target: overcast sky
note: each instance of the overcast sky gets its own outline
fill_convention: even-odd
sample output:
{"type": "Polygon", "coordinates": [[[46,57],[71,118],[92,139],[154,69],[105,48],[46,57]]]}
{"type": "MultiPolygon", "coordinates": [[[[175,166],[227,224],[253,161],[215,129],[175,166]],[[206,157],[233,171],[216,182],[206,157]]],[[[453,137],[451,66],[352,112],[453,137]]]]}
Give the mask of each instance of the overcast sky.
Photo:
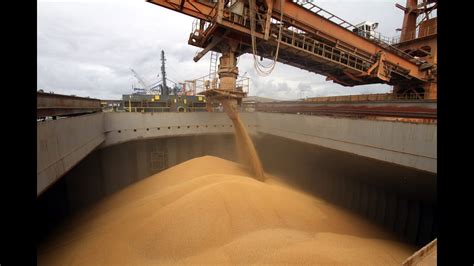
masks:
{"type": "MultiPolygon", "coordinates": [[[[38,7],[37,52],[38,56],[37,75],[37,88],[61,94],[71,94],[103,99],[121,99],[121,95],[132,93],[132,84],[139,85],[129,68],[135,69],[149,84],[158,81],[157,75],[160,71],[160,54],[163,49],[166,55],[166,65],[168,78],[176,82],[198,78],[209,73],[209,54],[196,63],[192,59],[199,48],[187,44],[194,18],[139,0],[39,1],[38,7]]],[[[247,54],[240,57],[238,65],[241,74],[246,73],[251,78],[250,95],[280,99],[292,99],[317,96],[389,92],[391,87],[380,84],[351,87],[345,87],[326,80],[323,76],[278,63],[272,74],[266,77],[259,77],[253,67],[253,57],[247,54]]],[[[378,31],[387,36],[395,36],[402,23],[404,13],[394,6],[396,2],[405,5],[405,1],[373,0],[323,0],[314,3],[354,24],[367,20],[379,23],[378,31]]]]}

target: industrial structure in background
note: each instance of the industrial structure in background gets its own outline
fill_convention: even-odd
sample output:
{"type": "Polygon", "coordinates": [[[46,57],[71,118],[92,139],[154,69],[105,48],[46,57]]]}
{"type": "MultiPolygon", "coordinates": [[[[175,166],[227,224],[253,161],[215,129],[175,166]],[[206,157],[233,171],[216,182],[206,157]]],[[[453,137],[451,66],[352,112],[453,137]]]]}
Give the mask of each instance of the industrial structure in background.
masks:
{"type": "MultiPolygon", "coordinates": [[[[437,74],[437,2],[432,0],[407,0],[406,6],[396,5],[405,12],[400,37],[387,38],[377,32],[378,23],[367,21],[354,25],[306,0],[262,1],[258,2],[237,0],[228,1],[188,0],[148,0],[150,2],[197,18],[187,43],[204,48],[194,57],[195,62],[210,52],[209,75],[179,83],[168,80],[165,65],[165,53],[161,50],[161,80],[149,85],[135,70],[130,69],[142,88],[132,88],[134,92],[122,96],[121,102],[102,100],[103,111],[152,112],[172,112],[209,111],[219,109],[218,98],[233,98],[240,104],[249,91],[249,78],[238,74],[237,57],[245,53],[252,53],[255,57],[268,58],[326,76],[328,80],[347,86],[377,83],[393,84],[393,93],[374,95],[351,95],[327,97],[310,97],[300,101],[281,101],[277,103],[268,103],[251,100],[241,109],[271,112],[368,117],[401,117],[410,121],[436,122],[437,74]]],[[[260,74],[268,74],[274,65],[266,70],[257,59],[254,64],[260,74]]]]}
{"type": "Polygon", "coordinates": [[[165,54],[163,50],[161,52],[161,81],[153,84],[149,86],[132,68],[131,70],[143,88],[133,88],[134,92],[135,93],[122,95],[122,105],[124,110],[128,112],[184,112],[205,111],[206,101],[205,97],[200,95],[196,95],[195,88],[187,87],[185,82],[180,84],[170,80],[167,78],[165,64],[165,54]],[[168,81],[173,83],[173,87],[168,86],[168,81]]]}
{"type": "Polygon", "coordinates": [[[46,92],[41,89],[37,91],[37,120],[42,121],[50,119],[56,120],[57,118],[64,117],[68,117],[89,114],[97,112],[101,112],[103,106],[101,106],[101,100],[87,97],[80,97],[73,95],[65,95],[57,94],[53,92],[46,92]]]}
{"type": "Polygon", "coordinates": [[[246,53],[253,53],[256,71],[264,75],[269,74],[273,69],[276,61],[326,76],[327,79],[344,86],[352,86],[381,83],[393,85],[393,95],[409,95],[421,99],[437,99],[437,20],[436,16],[437,0],[407,0],[406,8],[397,4],[405,13],[401,36],[397,38],[387,38],[376,32],[377,23],[365,22],[356,26],[306,0],[283,0],[279,1],[267,0],[260,1],[250,0],[146,0],[149,2],[196,18],[188,43],[204,49],[193,58],[197,61],[210,51],[221,53],[218,69],[220,83],[218,88],[206,91],[205,95],[217,98],[234,99],[239,103],[245,94],[237,88],[235,83],[238,75],[237,57],[246,53]],[[257,57],[274,60],[271,66],[262,66],[257,57]]]}

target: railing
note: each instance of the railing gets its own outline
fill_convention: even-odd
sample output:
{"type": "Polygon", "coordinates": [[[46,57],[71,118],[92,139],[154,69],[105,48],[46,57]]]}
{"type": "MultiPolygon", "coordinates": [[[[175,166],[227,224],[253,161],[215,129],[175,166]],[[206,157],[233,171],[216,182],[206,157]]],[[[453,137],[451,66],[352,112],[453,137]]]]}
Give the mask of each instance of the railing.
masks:
{"type": "Polygon", "coordinates": [[[192,112],[203,112],[207,111],[206,107],[188,107],[188,109],[192,112]]]}
{"type": "MultiPolygon", "coordinates": [[[[208,31],[210,30],[211,26],[215,25],[215,15],[211,22],[199,19],[195,19],[192,24],[192,30],[189,38],[189,42],[192,44],[199,46],[209,32],[208,31]]],[[[195,57],[199,55],[200,51],[196,51],[195,57]]]]}
{"type": "MultiPolygon", "coordinates": [[[[314,54],[325,57],[330,60],[344,64],[360,71],[367,71],[375,62],[375,58],[367,58],[349,51],[334,47],[320,42],[310,37],[310,34],[300,29],[291,26],[283,29],[282,36],[282,41],[288,44],[302,48],[314,54]]],[[[364,32],[362,33],[356,33],[363,37],[384,47],[398,54],[419,64],[423,63],[412,56],[391,45],[396,42],[396,38],[387,37],[377,32],[364,32]]],[[[294,2],[311,11],[353,32],[356,28],[354,25],[331,13],[315,5],[311,2],[307,0],[294,0],[294,2]]],[[[223,19],[231,23],[250,28],[250,19],[248,11],[242,15],[236,14],[225,8],[223,19]]],[[[264,34],[265,14],[255,9],[257,27],[256,32],[264,34]]],[[[278,21],[272,18],[270,34],[272,38],[277,40],[280,26],[278,21]]]]}
{"type": "MultiPolygon", "coordinates": [[[[239,14],[232,12],[233,11],[225,7],[224,12],[223,19],[228,22],[233,24],[236,25],[242,26],[249,29],[251,28],[250,10],[246,9],[242,14],[239,14]]],[[[257,7],[254,11],[254,12],[256,16],[255,23],[256,24],[255,31],[257,33],[264,34],[265,25],[266,21],[266,14],[262,12],[257,7]]],[[[273,18],[271,22],[276,23],[273,18]]]]}
{"type": "MultiPolygon", "coordinates": [[[[375,63],[375,60],[371,60],[351,53],[342,49],[331,46],[309,37],[302,31],[293,27],[291,27],[282,31],[282,37],[281,41],[287,44],[307,51],[320,57],[323,57],[332,61],[340,63],[357,70],[365,72],[375,63]]],[[[271,35],[276,39],[279,31],[277,27],[271,27],[271,35]]]]}
{"type": "MultiPolygon", "coordinates": [[[[370,57],[355,53],[346,49],[328,45],[313,38],[306,32],[294,27],[282,28],[282,37],[281,41],[288,45],[305,50],[312,54],[361,72],[366,72],[376,61],[375,54],[370,57]]],[[[420,66],[423,62],[391,45],[398,41],[396,37],[392,38],[384,36],[377,32],[363,32],[361,33],[355,33],[399,55],[408,59],[412,62],[420,66]]],[[[353,32],[357,29],[354,25],[331,13],[315,5],[310,0],[292,0],[296,3],[318,15],[323,17],[353,32]]],[[[250,28],[250,20],[248,8],[241,14],[234,13],[227,7],[225,7],[222,19],[230,23],[242,26],[246,28],[250,28]]],[[[213,24],[208,22],[202,23],[196,20],[193,26],[193,32],[192,37],[197,40],[207,32],[213,24]]],[[[255,32],[263,34],[265,26],[265,14],[255,9],[257,27],[255,32]]],[[[279,21],[272,19],[270,29],[270,38],[277,41],[280,28],[279,21]]],[[[211,79],[210,82],[195,86],[203,89],[218,88],[218,83],[211,79]]]]}
{"type": "Polygon", "coordinates": [[[199,37],[205,32],[209,29],[208,28],[213,24],[211,22],[203,21],[205,20],[195,19],[192,24],[192,31],[191,31],[194,36],[199,37]],[[201,22],[203,23],[201,28],[201,22]]]}
{"type": "Polygon", "coordinates": [[[433,26],[426,27],[422,31],[419,26],[416,30],[399,35],[401,36],[394,37],[394,43],[398,43],[408,41],[419,38],[421,38],[437,34],[437,25],[433,26]]]}
{"type": "Polygon", "coordinates": [[[123,108],[128,112],[165,112],[170,112],[170,107],[127,107],[129,106],[123,108]]]}
{"type": "Polygon", "coordinates": [[[311,11],[316,14],[341,26],[347,29],[352,30],[356,27],[352,24],[339,17],[328,11],[318,6],[317,6],[309,0],[294,0],[293,2],[311,11]]]}
{"type": "MultiPolygon", "coordinates": [[[[348,117],[365,118],[375,118],[379,119],[383,117],[386,118],[390,117],[391,120],[410,122],[437,123],[437,111],[435,102],[419,102],[415,103],[401,102],[367,102],[359,104],[339,102],[336,104],[320,104],[313,102],[283,101],[282,102],[264,103],[257,103],[254,110],[258,112],[281,113],[299,114],[306,115],[322,115],[348,117]]],[[[248,108],[248,111],[252,111],[252,108],[248,108]]]]}
{"type": "Polygon", "coordinates": [[[240,77],[240,79],[237,79],[236,84],[236,88],[241,91],[247,94],[248,94],[249,90],[250,83],[249,85],[249,83],[250,79],[247,77],[240,77]]]}
{"type": "MultiPolygon", "coordinates": [[[[192,83],[192,87],[199,93],[196,94],[198,94],[204,91],[214,89],[218,89],[219,87],[220,82],[218,78],[217,77],[216,73],[211,73],[209,74],[201,77],[191,81],[187,81],[188,83],[192,83]],[[210,78],[214,76],[217,78],[210,78]]],[[[236,83],[236,89],[245,93],[249,93],[250,81],[249,83],[250,78],[241,76],[237,78],[236,83]]]]}
{"type": "Polygon", "coordinates": [[[316,5],[310,0],[294,0],[293,2],[299,5],[328,20],[346,29],[356,33],[365,38],[370,39],[375,39],[381,41],[387,42],[387,44],[392,44],[392,38],[384,36],[380,33],[376,32],[372,34],[366,31],[358,32],[356,26],[345,20],[322,8],[316,5]]]}
{"type": "Polygon", "coordinates": [[[354,95],[334,96],[320,97],[308,98],[303,101],[308,102],[352,102],[373,101],[385,101],[408,100],[420,100],[424,99],[424,93],[417,93],[397,94],[393,94],[390,93],[386,94],[372,94],[354,95]]]}
{"type": "MultiPolygon", "coordinates": [[[[124,107],[125,112],[142,112],[140,113],[149,112],[177,112],[180,107],[176,107],[176,111],[171,109],[170,107],[124,107]]],[[[187,107],[183,106],[182,108],[183,112],[195,112],[206,111],[206,107],[187,107]]]]}
{"type": "MultiPolygon", "coordinates": [[[[365,72],[375,63],[375,61],[352,53],[348,51],[325,44],[309,37],[307,33],[295,27],[289,27],[282,30],[282,41],[287,44],[301,48],[315,54],[326,58],[336,62],[342,63],[349,67],[365,72]]],[[[226,8],[224,10],[224,20],[231,23],[248,28],[250,28],[250,21],[249,10],[241,14],[232,13],[230,9],[226,8]]],[[[346,28],[356,28],[351,24],[343,20],[335,15],[323,9],[316,6],[310,2],[304,3],[309,4],[318,9],[315,13],[331,20],[340,20],[340,25],[347,25],[346,28]]],[[[264,35],[265,21],[266,14],[257,9],[254,11],[256,15],[256,32],[264,35]]],[[[206,21],[201,29],[200,26],[199,21],[195,21],[193,25],[193,36],[197,39],[199,38],[198,34],[204,34],[209,28],[211,24],[206,21]]],[[[272,38],[277,40],[280,27],[279,21],[272,19],[270,33],[272,38]]],[[[212,87],[212,83],[208,85],[212,87]]]]}
{"type": "Polygon", "coordinates": [[[369,34],[368,38],[377,41],[385,43],[392,45],[396,44],[399,38],[400,37],[390,37],[382,35],[380,32],[373,31],[373,33],[369,34]]]}
{"type": "Polygon", "coordinates": [[[418,64],[422,64],[423,62],[404,52],[393,46],[393,45],[397,43],[397,38],[392,36],[392,38],[384,36],[378,32],[366,32],[368,31],[357,32],[356,27],[352,24],[335,15],[330,12],[325,10],[320,7],[315,5],[311,0],[293,0],[293,2],[309,10],[317,15],[321,16],[342,27],[357,34],[370,41],[374,42],[387,49],[388,49],[397,54],[413,61],[418,64]]]}
{"type": "MultiPolygon", "coordinates": [[[[289,45],[306,50],[311,53],[325,58],[335,62],[341,63],[347,66],[363,72],[367,71],[375,62],[375,60],[363,57],[342,49],[327,45],[312,38],[303,30],[294,27],[282,28],[282,37],[281,41],[289,45]]],[[[223,19],[231,23],[250,28],[250,18],[248,12],[241,15],[233,13],[226,9],[226,12],[223,19]]],[[[256,16],[257,16],[256,23],[257,23],[256,32],[263,34],[265,19],[264,21],[265,14],[255,10],[256,16]]],[[[270,31],[270,36],[277,41],[280,28],[279,21],[272,19],[270,31]]],[[[334,17],[340,19],[340,18],[334,15],[334,17]]],[[[332,14],[324,10],[328,14],[332,14]]]]}

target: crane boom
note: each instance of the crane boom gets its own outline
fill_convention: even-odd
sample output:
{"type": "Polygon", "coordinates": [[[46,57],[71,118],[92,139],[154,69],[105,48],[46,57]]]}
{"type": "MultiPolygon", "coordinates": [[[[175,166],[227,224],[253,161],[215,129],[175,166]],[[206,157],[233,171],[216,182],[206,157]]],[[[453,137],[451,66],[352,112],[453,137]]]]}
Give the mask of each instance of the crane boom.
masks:
{"type": "Polygon", "coordinates": [[[130,69],[134,75],[135,77],[143,87],[143,88],[148,95],[150,87],[150,86],[147,85],[144,81],[138,74],[134,69],[130,68],[130,69]]]}

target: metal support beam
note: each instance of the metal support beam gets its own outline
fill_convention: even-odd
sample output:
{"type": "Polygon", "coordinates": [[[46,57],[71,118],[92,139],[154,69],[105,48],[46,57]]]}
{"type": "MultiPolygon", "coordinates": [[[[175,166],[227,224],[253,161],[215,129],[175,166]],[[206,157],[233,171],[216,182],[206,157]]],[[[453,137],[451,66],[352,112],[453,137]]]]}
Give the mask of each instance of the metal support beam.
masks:
{"type": "MultiPolygon", "coordinates": [[[[296,4],[289,0],[286,0],[283,11],[285,17],[285,21],[291,21],[291,24],[296,27],[312,33],[318,32],[319,36],[329,39],[337,40],[346,46],[353,47],[359,50],[373,55],[377,53],[381,50],[385,52],[386,60],[392,63],[410,71],[410,75],[418,79],[424,79],[426,74],[419,70],[417,65],[387,49],[342,27],[331,21],[321,16],[316,15],[310,11],[296,4]]],[[[278,18],[281,11],[279,6],[275,5],[273,8],[273,17],[278,18]]]]}
{"type": "MultiPolygon", "coordinates": [[[[264,39],[267,40],[268,40],[270,32],[270,27],[272,15],[273,7],[273,0],[266,0],[265,2],[267,6],[266,20],[265,24],[264,35],[264,39]]],[[[281,3],[285,0],[280,0],[280,4],[281,3]]]]}
{"type": "Polygon", "coordinates": [[[208,52],[216,46],[222,39],[222,37],[216,36],[214,36],[213,40],[201,51],[192,59],[196,62],[197,62],[208,52]]]}

